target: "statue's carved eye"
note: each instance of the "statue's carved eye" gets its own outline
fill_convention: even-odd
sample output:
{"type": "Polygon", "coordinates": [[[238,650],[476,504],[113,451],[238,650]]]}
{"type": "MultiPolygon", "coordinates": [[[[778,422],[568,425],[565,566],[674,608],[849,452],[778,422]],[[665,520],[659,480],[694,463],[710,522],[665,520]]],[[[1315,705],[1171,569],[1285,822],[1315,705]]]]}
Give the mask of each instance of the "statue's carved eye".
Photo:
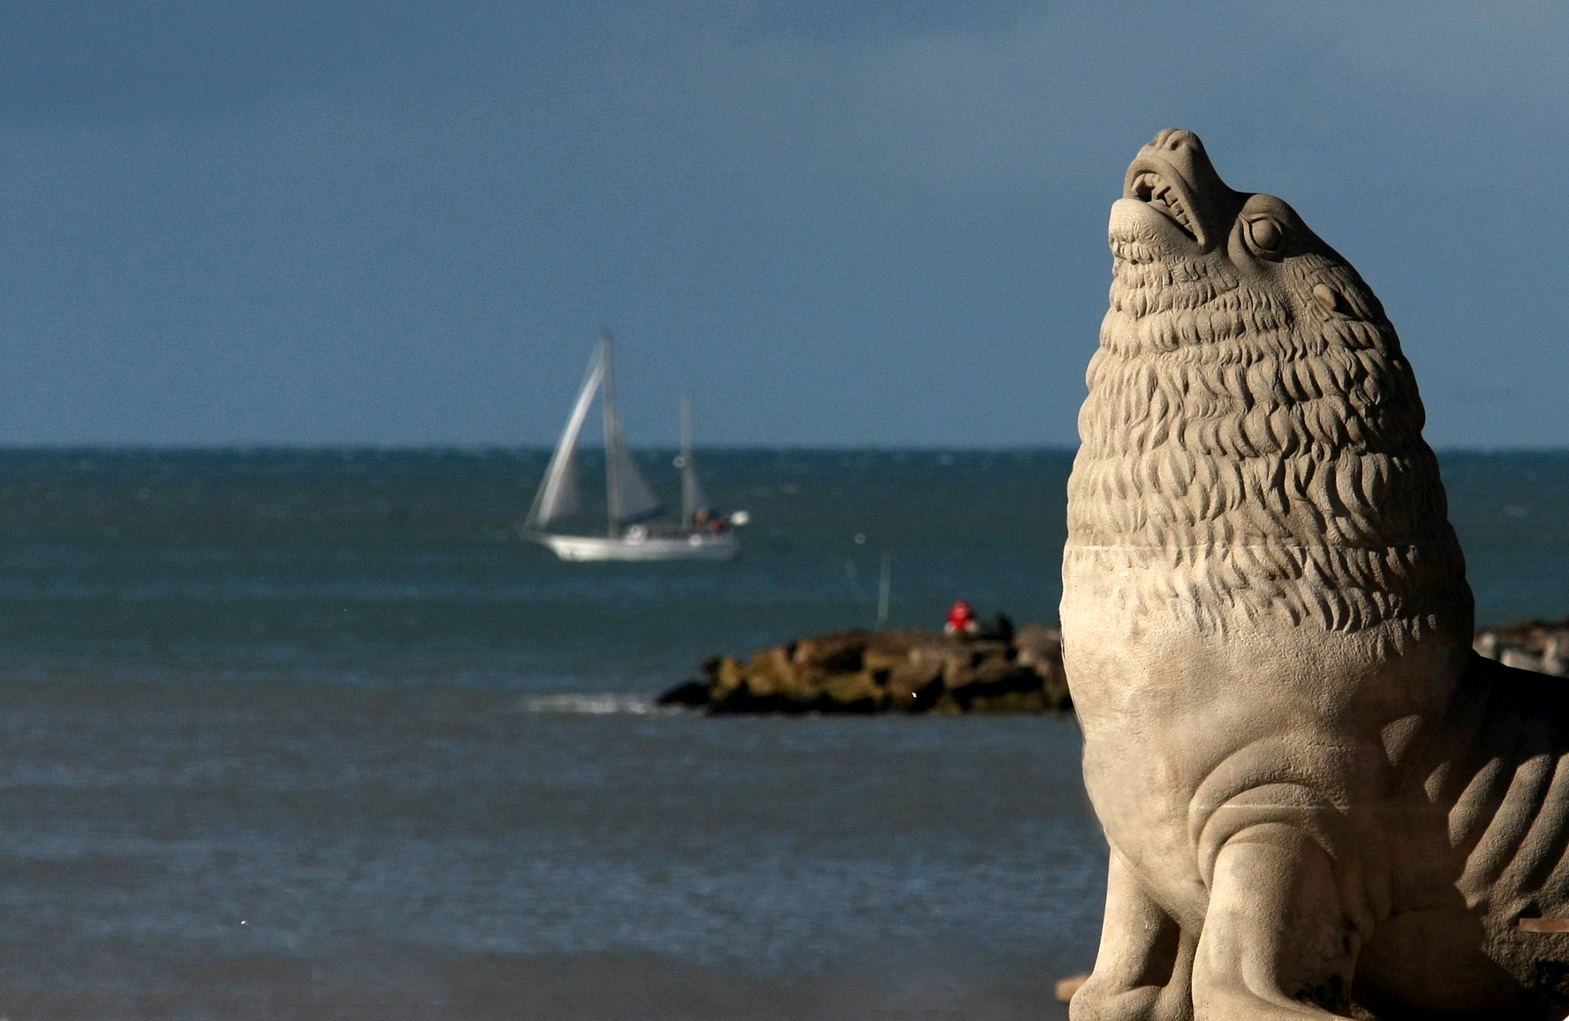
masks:
{"type": "Polygon", "coordinates": [[[1245,233],[1250,245],[1258,255],[1268,257],[1279,257],[1284,246],[1285,232],[1280,223],[1270,216],[1260,216],[1246,221],[1245,226],[1245,233]]]}

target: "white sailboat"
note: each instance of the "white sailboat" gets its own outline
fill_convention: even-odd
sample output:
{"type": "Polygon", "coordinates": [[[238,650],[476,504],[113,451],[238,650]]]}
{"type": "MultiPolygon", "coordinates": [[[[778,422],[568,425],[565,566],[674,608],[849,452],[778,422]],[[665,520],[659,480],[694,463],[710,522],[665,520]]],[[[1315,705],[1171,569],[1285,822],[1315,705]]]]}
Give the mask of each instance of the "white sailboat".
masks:
{"type": "Polygon", "coordinates": [[[600,561],[730,560],[739,553],[739,542],[733,527],[745,523],[744,511],[727,517],[714,513],[697,475],[691,448],[690,398],[683,398],[682,450],[677,462],[682,474],[683,512],[680,525],[652,521],[663,511],[662,504],[632,459],[616,415],[611,367],[611,340],[606,333],[595,352],[583,384],[526,520],[521,525],[524,537],[548,546],[563,561],[600,561]],[[604,420],[608,527],[604,536],[566,534],[549,531],[551,525],[573,514],[581,505],[576,456],[579,437],[596,393],[601,394],[604,420]]]}

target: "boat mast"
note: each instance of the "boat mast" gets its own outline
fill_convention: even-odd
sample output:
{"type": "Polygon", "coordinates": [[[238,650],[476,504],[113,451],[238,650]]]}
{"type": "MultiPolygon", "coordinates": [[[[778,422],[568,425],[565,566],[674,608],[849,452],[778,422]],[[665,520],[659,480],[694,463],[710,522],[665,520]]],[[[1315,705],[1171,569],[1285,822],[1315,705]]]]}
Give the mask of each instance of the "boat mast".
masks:
{"type": "Polygon", "coordinates": [[[620,529],[617,519],[617,510],[620,506],[619,494],[618,461],[613,447],[619,437],[619,428],[615,412],[611,365],[611,336],[608,330],[601,335],[601,361],[603,366],[602,399],[604,423],[607,496],[607,537],[614,539],[619,537],[620,529]]]}
{"type": "Polygon", "coordinates": [[[657,515],[662,509],[661,502],[639,470],[622,433],[614,398],[611,362],[611,339],[608,333],[602,339],[601,349],[604,367],[602,390],[605,417],[607,500],[609,516],[607,527],[609,539],[619,539],[625,527],[657,515]]]}

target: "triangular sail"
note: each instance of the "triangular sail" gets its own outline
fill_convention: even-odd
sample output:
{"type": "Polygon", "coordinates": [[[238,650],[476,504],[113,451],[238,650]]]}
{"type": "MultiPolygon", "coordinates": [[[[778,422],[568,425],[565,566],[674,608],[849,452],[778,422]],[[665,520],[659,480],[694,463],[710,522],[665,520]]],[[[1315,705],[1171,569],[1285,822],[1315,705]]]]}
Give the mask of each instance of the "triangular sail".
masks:
{"type": "Polygon", "coordinates": [[[684,394],[682,400],[682,445],[680,464],[682,475],[683,523],[689,527],[694,524],[698,515],[712,513],[713,508],[696,471],[692,448],[692,404],[690,395],[684,394]]]}
{"type": "Polygon", "coordinates": [[[576,452],[577,442],[593,398],[606,374],[608,353],[601,348],[595,352],[576,402],[550,462],[527,520],[530,526],[543,527],[576,511],[580,505],[576,452]]]}
{"type": "Polygon", "coordinates": [[[618,528],[657,516],[663,510],[663,505],[633,461],[620,427],[615,408],[612,374],[610,368],[610,339],[607,334],[602,340],[603,394],[607,471],[608,504],[611,534],[616,535],[618,528]]]}
{"type": "Polygon", "coordinates": [[[693,523],[699,513],[712,515],[713,507],[690,460],[683,472],[683,493],[684,503],[690,510],[684,515],[688,524],[693,523]]]}

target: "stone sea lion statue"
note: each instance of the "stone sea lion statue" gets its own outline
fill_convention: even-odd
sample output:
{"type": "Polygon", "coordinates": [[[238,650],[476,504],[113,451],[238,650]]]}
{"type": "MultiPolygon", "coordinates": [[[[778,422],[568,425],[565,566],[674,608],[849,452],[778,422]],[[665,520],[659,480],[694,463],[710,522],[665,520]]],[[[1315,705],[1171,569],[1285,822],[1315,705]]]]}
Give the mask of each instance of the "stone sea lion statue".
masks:
{"type": "Polygon", "coordinates": [[[1111,846],[1105,925],[1094,973],[1071,1002],[1073,1021],[1267,1021],[1332,1017],[1560,1019],[1569,1006],[1569,681],[1504,667],[1472,653],[1473,605],[1413,374],[1383,308],[1356,272],[1277,197],[1236,192],[1221,181],[1196,135],[1167,129],[1137,154],[1109,221],[1115,277],[1079,423],[1082,442],[1071,476],[1061,618],[1067,679],[1083,727],[1085,783],[1111,846]]]}

